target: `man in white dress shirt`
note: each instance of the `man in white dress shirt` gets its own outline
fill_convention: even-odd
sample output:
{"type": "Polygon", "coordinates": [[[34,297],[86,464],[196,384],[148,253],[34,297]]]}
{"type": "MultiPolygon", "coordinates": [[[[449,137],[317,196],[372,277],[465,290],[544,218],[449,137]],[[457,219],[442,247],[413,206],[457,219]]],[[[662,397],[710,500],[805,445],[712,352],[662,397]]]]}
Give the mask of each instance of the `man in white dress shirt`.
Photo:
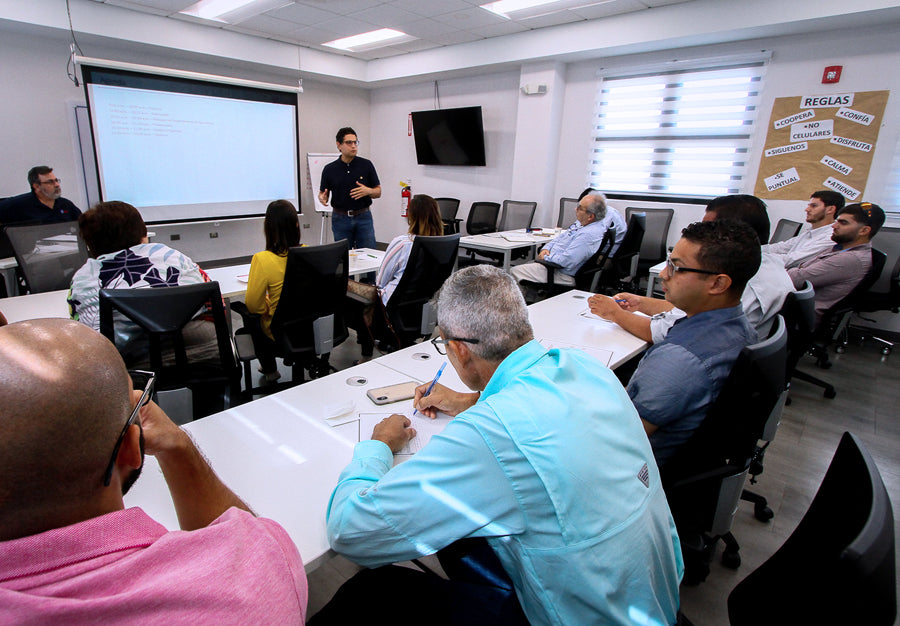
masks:
{"type": "Polygon", "coordinates": [[[831,238],[832,231],[831,226],[835,219],[836,214],[844,207],[845,199],[840,193],[829,190],[823,190],[812,193],[806,211],[806,222],[811,225],[811,229],[805,230],[798,235],[785,241],[764,245],[762,251],[771,255],[782,261],[786,269],[797,267],[802,263],[832,248],[834,244],[831,238]]]}

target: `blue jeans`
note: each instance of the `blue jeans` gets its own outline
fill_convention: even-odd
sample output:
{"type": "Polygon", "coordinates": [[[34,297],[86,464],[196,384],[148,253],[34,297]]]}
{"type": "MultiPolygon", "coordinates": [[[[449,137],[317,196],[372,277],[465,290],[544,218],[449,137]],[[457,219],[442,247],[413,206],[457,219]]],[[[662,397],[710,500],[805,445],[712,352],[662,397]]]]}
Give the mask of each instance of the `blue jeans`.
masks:
{"type": "Polygon", "coordinates": [[[376,242],[371,209],[363,214],[351,217],[336,212],[332,212],[332,231],[335,242],[343,239],[347,239],[350,248],[376,248],[376,242]]]}

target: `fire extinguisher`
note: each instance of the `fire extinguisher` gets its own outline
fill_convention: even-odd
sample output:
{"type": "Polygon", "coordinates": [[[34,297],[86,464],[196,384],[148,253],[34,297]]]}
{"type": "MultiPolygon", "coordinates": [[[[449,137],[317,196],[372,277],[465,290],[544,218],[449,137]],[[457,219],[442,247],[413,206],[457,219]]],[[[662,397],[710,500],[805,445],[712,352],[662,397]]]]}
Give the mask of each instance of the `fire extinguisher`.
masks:
{"type": "Polygon", "coordinates": [[[409,181],[405,182],[401,182],[400,184],[402,188],[401,195],[401,217],[407,217],[407,213],[412,194],[411,193],[411,187],[409,181]]]}

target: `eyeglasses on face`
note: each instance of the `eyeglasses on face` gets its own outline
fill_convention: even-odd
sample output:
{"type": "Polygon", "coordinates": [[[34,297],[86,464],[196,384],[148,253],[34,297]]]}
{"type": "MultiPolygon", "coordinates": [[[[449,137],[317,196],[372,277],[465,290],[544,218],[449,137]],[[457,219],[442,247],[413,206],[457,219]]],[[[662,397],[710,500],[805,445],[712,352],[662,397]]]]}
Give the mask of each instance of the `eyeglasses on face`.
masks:
{"type": "Polygon", "coordinates": [[[696,268],[691,268],[679,266],[675,266],[670,257],[667,257],[666,264],[667,273],[672,276],[677,272],[689,272],[710,275],[716,275],[720,273],[718,272],[696,268]]]}
{"type": "Polygon", "coordinates": [[[44,184],[48,184],[55,185],[61,183],[61,179],[59,178],[56,178],[52,179],[48,179],[43,181],[39,181],[39,184],[44,185],[44,184]]]}
{"type": "Polygon", "coordinates": [[[459,341],[474,344],[481,343],[478,339],[455,337],[448,337],[444,339],[438,338],[431,339],[432,344],[440,355],[446,355],[446,349],[442,347],[452,341],[459,341]]]}
{"type": "Polygon", "coordinates": [[[141,396],[132,411],[126,423],[117,440],[109,463],[104,474],[104,486],[109,486],[111,481],[116,459],[123,440],[128,430],[138,417],[141,409],[144,406],[150,401],[152,395],[156,377],[154,372],[138,370],[134,370],[129,372],[133,380],[137,379],[140,380],[146,378],[146,382],[141,396]]]}
{"type": "Polygon", "coordinates": [[[346,140],[342,142],[342,143],[349,146],[358,145],[359,145],[359,140],[346,140]]]}

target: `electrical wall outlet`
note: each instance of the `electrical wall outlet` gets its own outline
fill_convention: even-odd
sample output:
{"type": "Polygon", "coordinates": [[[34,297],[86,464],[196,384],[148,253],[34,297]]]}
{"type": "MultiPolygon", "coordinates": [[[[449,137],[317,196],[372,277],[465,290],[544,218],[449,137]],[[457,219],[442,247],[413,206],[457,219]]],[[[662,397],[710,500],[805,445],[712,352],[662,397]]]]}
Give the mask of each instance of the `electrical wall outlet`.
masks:
{"type": "Polygon", "coordinates": [[[181,238],[180,234],[171,234],[170,237],[170,241],[177,241],[181,239],[181,238]]]}
{"type": "Polygon", "coordinates": [[[218,232],[211,232],[208,236],[212,239],[218,238],[218,232]]]}

